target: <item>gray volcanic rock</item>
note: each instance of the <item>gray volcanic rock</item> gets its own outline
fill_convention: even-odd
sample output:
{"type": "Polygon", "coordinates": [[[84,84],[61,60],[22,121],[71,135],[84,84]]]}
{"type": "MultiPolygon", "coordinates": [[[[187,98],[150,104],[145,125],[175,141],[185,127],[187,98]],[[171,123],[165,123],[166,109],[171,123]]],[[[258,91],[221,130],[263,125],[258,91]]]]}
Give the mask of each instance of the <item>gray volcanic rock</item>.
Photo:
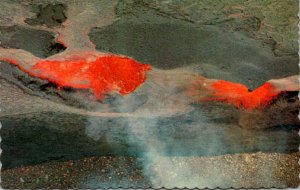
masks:
{"type": "Polygon", "coordinates": [[[192,70],[197,72],[205,77],[221,79],[242,83],[253,89],[259,86],[271,78],[278,78],[290,75],[298,74],[298,56],[289,56],[277,57],[273,54],[272,47],[251,38],[241,32],[234,32],[225,29],[219,26],[211,26],[201,25],[174,18],[168,15],[162,15],[159,11],[143,7],[133,6],[132,12],[125,14],[120,14],[119,20],[111,25],[100,28],[94,28],[89,35],[98,50],[128,55],[142,62],[151,64],[153,67],[161,69],[171,69],[183,67],[188,67],[192,70]]]}
{"type": "Polygon", "coordinates": [[[218,26],[227,31],[239,31],[252,38],[260,40],[262,44],[270,45],[273,51],[277,56],[290,55],[297,56],[298,50],[298,14],[299,2],[292,0],[278,1],[280,0],[266,0],[262,1],[256,0],[252,1],[244,0],[230,0],[226,1],[220,0],[183,0],[179,1],[167,0],[163,0],[159,1],[155,0],[145,0],[141,1],[137,0],[125,0],[119,2],[119,15],[135,15],[136,8],[138,6],[154,10],[163,15],[192,23],[197,26],[206,25],[213,25],[218,26]]]}
{"type": "Polygon", "coordinates": [[[36,17],[34,18],[29,18],[25,20],[25,22],[31,25],[45,25],[48,27],[52,28],[60,25],[67,19],[66,14],[67,8],[65,4],[57,3],[59,4],[47,4],[33,5],[33,11],[36,12],[36,17]]]}
{"type": "Polygon", "coordinates": [[[36,29],[34,29],[27,27],[15,25],[16,26],[0,26],[0,42],[1,42],[0,46],[4,47],[9,48],[23,49],[32,53],[32,54],[41,58],[49,57],[50,56],[63,51],[65,48],[60,44],[54,41],[55,37],[54,33],[42,30],[36,29]]]}

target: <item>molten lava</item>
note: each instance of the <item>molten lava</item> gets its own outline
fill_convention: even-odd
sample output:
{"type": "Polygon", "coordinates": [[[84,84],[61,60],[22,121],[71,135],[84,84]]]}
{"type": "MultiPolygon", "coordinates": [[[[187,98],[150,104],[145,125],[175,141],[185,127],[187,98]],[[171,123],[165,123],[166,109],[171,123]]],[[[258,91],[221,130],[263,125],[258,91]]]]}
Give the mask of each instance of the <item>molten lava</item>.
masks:
{"type": "MultiPolygon", "coordinates": [[[[105,94],[116,91],[123,95],[129,94],[146,81],[146,72],[151,69],[150,65],[140,63],[128,57],[110,54],[106,54],[92,50],[78,50],[66,51],[46,59],[40,59],[22,50],[0,49],[0,60],[4,60],[16,65],[22,70],[26,72],[32,76],[47,80],[56,84],[60,87],[70,87],[80,89],[90,89],[94,92],[96,99],[103,99],[105,94]]],[[[185,91],[192,101],[211,101],[213,100],[226,102],[240,108],[244,108],[249,110],[262,107],[267,105],[279,94],[284,91],[296,91],[300,89],[299,81],[297,76],[292,76],[281,79],[274,79],[270,80],[263,85],[252,92],[249,91],[247,87],[243,85],[222,80],[210,79],[192,73],[190,77],[186,77],[181,76],[180,72],[175,72],[173,77],[160,77],[165,74],[156,71],[150,75],[153,80],[167,80],[165,81],[157,81],[162,84],[167,83],[171,85],[168,81],[172,78],[172,80],[178,81],[179,86],[175,85],[173,88],[181,88],[181,85],[188,86],[185,91]],[[197,77],[195,81],[185,80],[191,77],[197,77]]]]}
{"type": "Polygon", "coordinates": [[[142,64],[130,58],[113,55],[106,55],[108,56],[96,57],[92,60],[84,59],[63,61],[51,60],[41,60],[38,62],[27,72],[33,76],[55,83],[60,87],[69,87],[81,89],[92,89],[97,99],[102,99],[106,93],[117,91],[121,94],[124,95],[132,92],[146,80],[146,76],[145,72],[151,69],[150,65],[146,64],[142,64]]]}
{"type": "Polygon", "coordinates": [[[263,107],[269,104],[277,95],[281,93],[281,92],[276,89],[272,84],[267,82],[255,90],[251,92],[249,91],[247,87],[241,84],[234,83],[222,80],[220,80],[212,84],[213,90],[214,88],[214,94],[213,92],[212,97],[207,100],[211,100],[224,101],[230,103],[237,107],[242,107],[246,109],[251,110],[255,108],[263,107]]]}

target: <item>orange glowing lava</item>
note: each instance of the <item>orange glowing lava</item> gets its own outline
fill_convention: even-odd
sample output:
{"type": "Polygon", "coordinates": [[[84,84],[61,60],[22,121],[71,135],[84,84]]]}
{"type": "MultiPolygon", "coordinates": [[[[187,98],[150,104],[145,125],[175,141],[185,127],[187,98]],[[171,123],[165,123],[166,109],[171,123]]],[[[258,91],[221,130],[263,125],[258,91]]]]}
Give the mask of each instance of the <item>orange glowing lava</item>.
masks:
{"type": "Polygon", "coordinates": [[[121,94],[124,95],[132,92],[146,80],[146,76],[145,72],[151,69],[150,65],[146,64],[142,64],[130,58],[113,55],[106,55],[108,56],[97,57],[92,60],[88,60],[84,59],[63,61],[51,60],[41,60],[38,62],[27,72],[33,76],[50,81],[56,84],[60,87],[70,87],[80,89],[92,89],[97,99],[102,99],[106,93],[117,91],[121,94]]]}
{"type": "Polygon", "coordinates": [[[223,101],[232,104],[238,108],[242,107],[246,109],[251,110],[256,108],[263,107],[271,103],[271,102],[277,95],[281,93],[280,91],[276,90],[276,89],[272,84],[267,82],[258,88],[251,92],[249,91],[247,87],[241,84],[235,83],[230,82],[222,80],[220,80],[212,84],[213,90],[214,88],[214,93],[212,94],[212,98],[208,98],[208,100],[212,100],[223,101]]]}

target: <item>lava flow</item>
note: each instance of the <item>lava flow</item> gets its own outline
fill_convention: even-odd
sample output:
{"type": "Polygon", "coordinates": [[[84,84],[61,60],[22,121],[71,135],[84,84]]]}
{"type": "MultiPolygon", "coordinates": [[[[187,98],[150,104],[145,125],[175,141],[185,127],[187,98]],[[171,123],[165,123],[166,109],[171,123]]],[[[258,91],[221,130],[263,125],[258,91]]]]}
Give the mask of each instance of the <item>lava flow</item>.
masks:
{"type": "MultiPolygon", "coordinates": [[[[56,55],[46,59],[40,59],[23,50],[0,49],[0,59],[4,60],[16,65],[22,70],[26,72],[32,76],[47,80],[56,84],[60,87],[71,87],[77,89],[91,89],[98,100],[102,100],[107,93],[118,91],[122,96],[132,92],[146,81],[147,77],[145,73],[151,69],[150,65],[140,63],[128,57],[124,56],[103,53],[89,50],[66,52],[56,55]]],[[[260,87],[250,93],[247,87],[243,85],[222,80],[208,79],[191,73],[190,75],[197,78],[196,82],[192,86],[188,88],[188,95],[194,96],[193,100],[208,101],[219,101],[226,102],[239,108],[243,108],[250,110],[263,107],[269,104],[279,94],[284,91],[296,91],[300,89],[299,83],[297,77],[293,76],[281,79],[274,79],[270,80],[260,87]]],[[[152,80],[166,80],[158,76],[152,74],[152,80]]],[[[175,74],[174,80],[183,80],[181,77],[175,74]]],[[[158,83],[164,83],[164,81],[158,81],[158,83]]],[[[183,84],[187,85],[184,81],[183,84]]],[[[162,76],[161,72],[159,75],[162,76]]]]}
{"type": "Polygon", "coordinates": [[[263,85],[251,92],[249,91],[247,87],[241,84],[235,83],[230,82],[222,80],[219,80],[215,82],[210,86],[212,87],[214,92],[212,93],[210,98],[203,99],[210,101],[210,100],[223,101],[232,104],[237,107],[240,108],[244,108],[248,110],[251,110],[257,108],[263,107],[271,103],[271,101],[281,93],[277,88],[270,83],[268,82],[264,83],[263,85]]]}
{"type": "MultiPolygon", "coordinates": [[[[22,70],[32,76],[47,80],[56,84],[60,87],[70,87],[80,89],[91,89],[98,100],[103,99],[105,94],[116,91],[123,95],[131,93],[137,88],[144,83],[147,77],[145,73],[151,69],[150,65],[140,63],[128,57],[106,53],[98,52],[89,37],[90,28],[98,27],[100,28],[113,23],[118,20],[116,12],[117,1],[90,1],[87,3],[84,1],[69,2],[66,21],[60,27],[56,27],[52,29],[46,28],[57,35],[55,39],[57,43],[63,44],[66,48],[64,52],[53,55],[45,59],[41,59],[22,49],[13,49],[0,47],[0,60],[4,60],[16,65],[22,70]]],[[[161,85],[172,93],[174,89],[186,89],[187,86],[193,86],[186,91],[195,97],[182,98],[184,103],[196,100],[214,100],[227,102],[237,107],[242,107],[246,109],[252,109],[267,105],[282,91],[292,91],[299,90],[300,86],[297,77],[293,76],[282,79],[276,79],[272,80],[250,93],[246,86],[221,80],[209,79],[199,76],[196,72],[195,77],[192,73],[182,74],[178,72],[171,76],[165,76],[167,71],[163,71],[156,76],[153,71],[149,77],[157,83],[161,85]],[[197,77],[196,84],[192,83],[190,78],[197,77]]]]}
{"type": "Polygon", "coordinates": [[[81,52],[77,52],[73,54],[64,55],[63,58],[53,59],[40,59],[35,61],[30,67],[28,63],[23,64],[23,60],[14,59],[14,57],[10,58],[2,58],[2,59],[18,66],[22,70],[26,72],[32,76],[47,80],[56,84],[60,87],[70,87],[80,89],[91,89],[98,100],[103,99],[105,94],[112,92],[117,91],[123,96],[132,92],[143,83],[146,81],[146,71],[151,69],[150,65],[140,63],[128,57],[116,55],[108,54],[101,55],[97,52],[91,51],[83,51],[81,52]]]}
{"type": "Polygon", "coordinates": [[[106,25],[111,24],[116,21],[116,14],[115,9],[117,1],[91,1],[88,3],[79,1],[77,2],[70,2],[68,5],[67,18],[62,26],[53,29],[47,28],[57,35],[55,41],[67,47],[64,52],[51,56],[45,59],[41,59],[22,49],[8,49],[0,47],[0,60],[4,60],[16,65],[22,70],[26,72],[32,76],[47,80],[56,84],[60,87],[69,87],[83,89],[91,89],[95,95],[97,99],[103,99],[105,94],[116,91],[123,95],[131,93],[146,80],[146,71],[151,69],[150,65],[140,63],[126,56],[115,55],[108,53],[104,53],[96,51],[95,46],[90,40],[88,35],[92,27],[102,27],[106,25]]]}
{"type": "Polygon", "coordinates": [[[92,89],[97,99],[102,99],[104,94],[111,92],[116,91],[123,95],[130,93],[143,83],[146,79],[145,71],[150,70],[150,65],[140,63],[127,57],[123,57],[114,55],[99,57],[92,61],[83,60],[69,61],[42,60],[32,67],[33,75],[40,78],[56,83],[61,87],[69,87],[87,89],[92,89]]]}

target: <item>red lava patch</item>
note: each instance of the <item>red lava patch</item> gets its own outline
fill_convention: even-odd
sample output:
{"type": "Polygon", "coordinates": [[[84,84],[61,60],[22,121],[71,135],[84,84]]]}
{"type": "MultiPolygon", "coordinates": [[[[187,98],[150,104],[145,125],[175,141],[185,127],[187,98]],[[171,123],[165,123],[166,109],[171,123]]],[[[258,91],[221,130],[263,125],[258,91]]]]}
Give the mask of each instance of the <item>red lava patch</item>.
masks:
{"type": "Polygon", "coordinates": [[[150,65],[140,63],[130,58],[113,55],[107,55],[109,56],[97,57],[92,60],[86,60],[86,59],[62,61],[52,60],[41,60],[34,65],[28,73],[36,77],[55,83],[60,87],[70,87],[80,89],[92,89],[97,99],[103,99],[105,94],[109,92],[118,91],[120,94],[125,95],[132,92],[146,80],[146,76],[145,72],[151,69],[150,65]]]}
{"type": "Polygon", "coordinates": [[[237,107],[242,107],[248,110],[250,110],[268,105],[277,95],[282,93],[277,91],[275,87],[273,87],[270,82],[269,84],[268,82],[251,92],[249,92],[248,88],[242,84],[234,83],[222,80],[220,80],[212,84],[212,86],[215,92],[212,94],[212,98],[207,99],[210,100],[214,100],[227,102],[237,107]]]}

